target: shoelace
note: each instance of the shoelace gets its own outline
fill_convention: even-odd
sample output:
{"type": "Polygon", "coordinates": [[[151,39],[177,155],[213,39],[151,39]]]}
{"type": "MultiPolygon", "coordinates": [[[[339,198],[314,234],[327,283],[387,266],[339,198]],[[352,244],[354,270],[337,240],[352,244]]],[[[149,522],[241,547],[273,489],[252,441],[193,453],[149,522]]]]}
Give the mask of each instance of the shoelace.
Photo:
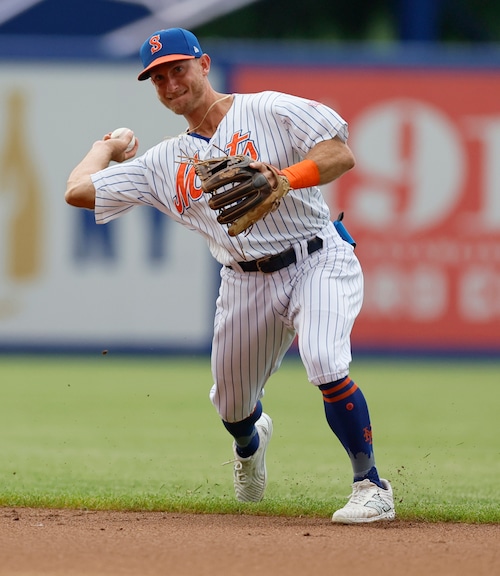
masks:
{"type": "Polygon", "coordinates": [[[240,461],[236,461],[235,465],[234,466],[234,473],[238,480],[238,482],[243,484],[246,483],[247,479],[247,475],[243,469],[243,465],[240,461]]]}
{"type": "Polygon", "coordinates": [[[366,497],[364,496],[363,495],[363,488],[359,486],[356,485],[353,489],[353,490],[349,498],[350,503],[359,504],[365,503],[364,502],[366,497]]]}
{"type": "Polygon", "coordinates": [[[224,466],[230,464],[234,464],[234,472],[237,477],[239,483],[245,483],[247,479],[247,474],[244,470],[243,468],[243,464],[239,459],[235,458],[232,459],[224,462],[223,461],[222,466],[224,466]]]}

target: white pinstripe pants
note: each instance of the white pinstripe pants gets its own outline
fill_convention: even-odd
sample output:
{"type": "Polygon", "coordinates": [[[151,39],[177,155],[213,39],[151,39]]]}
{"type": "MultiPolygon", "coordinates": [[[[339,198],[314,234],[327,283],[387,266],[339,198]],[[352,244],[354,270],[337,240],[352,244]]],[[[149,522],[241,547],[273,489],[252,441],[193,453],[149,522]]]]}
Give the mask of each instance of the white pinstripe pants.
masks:
{"type": "Polygon", "coordinates": [[[210,398],[221,418],[229,422],[241,421],[250,415],[262,393],[267,380],[279,367],[286,352],[298,334],[299,352],[310,382],[318,385],[338,380],[348,374],[351,357],[350,335],[355,320],[361,308],[363,296],[363,277],[361,267],[352,247],[339,238],[335,230],[320,234],[324,241],[322,249],[275,273],[240,272],[224,267],[221,271],[221,283],[215,316],[212,352],[212,369],[214,384],[210,393],[210,398]]]}

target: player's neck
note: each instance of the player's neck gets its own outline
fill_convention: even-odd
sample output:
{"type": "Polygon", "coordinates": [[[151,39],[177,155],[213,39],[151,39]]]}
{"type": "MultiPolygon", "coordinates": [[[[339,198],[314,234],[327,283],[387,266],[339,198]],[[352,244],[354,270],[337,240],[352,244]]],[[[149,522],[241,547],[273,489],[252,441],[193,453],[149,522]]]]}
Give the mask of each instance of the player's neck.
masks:
{"type": "Polygon", "coordinates": [[[189,133],[196,133],[203,136],[211,137],[215,132],[220,122],[230,108],[234,98],[232,94],[224,94],[214,93],[212,100],[207,102],[206,106],[200,107],[200,113],[187,118],[189,123],[189,127],[186,132],[189,133]]]}

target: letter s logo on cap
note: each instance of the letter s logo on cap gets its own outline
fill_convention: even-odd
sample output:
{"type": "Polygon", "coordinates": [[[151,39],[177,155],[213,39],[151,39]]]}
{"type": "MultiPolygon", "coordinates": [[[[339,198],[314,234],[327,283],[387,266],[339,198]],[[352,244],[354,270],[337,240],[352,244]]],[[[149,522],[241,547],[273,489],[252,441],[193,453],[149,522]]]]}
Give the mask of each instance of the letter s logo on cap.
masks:
{"type": "Polygon", "coordinates": [[[157,52],[162,49],[162,45],[160,41],[160,35],[155,35],[150,38],[149,43],[151,47],[151,54],[153,54],[157,52]]]}

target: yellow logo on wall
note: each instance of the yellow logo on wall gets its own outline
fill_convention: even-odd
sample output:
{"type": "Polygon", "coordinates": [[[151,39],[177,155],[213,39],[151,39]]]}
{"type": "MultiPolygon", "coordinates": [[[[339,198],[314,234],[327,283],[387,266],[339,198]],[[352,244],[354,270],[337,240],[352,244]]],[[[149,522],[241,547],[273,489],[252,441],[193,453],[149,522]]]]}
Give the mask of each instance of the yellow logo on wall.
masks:
{"type": "Polygon", "coordinates": [[[35,163],[28,146],[29,138],[26,128],[26,101],[21,91],[15,90],[8,96],[5,113],[5,121],[0,148],[0,317],[9,315],[15,312],[15,306],[9,290],[20,282],[32,281],[39,275],[41,266],[41,224],[40,220],[41,188],[36,174],[35,163]]]}

